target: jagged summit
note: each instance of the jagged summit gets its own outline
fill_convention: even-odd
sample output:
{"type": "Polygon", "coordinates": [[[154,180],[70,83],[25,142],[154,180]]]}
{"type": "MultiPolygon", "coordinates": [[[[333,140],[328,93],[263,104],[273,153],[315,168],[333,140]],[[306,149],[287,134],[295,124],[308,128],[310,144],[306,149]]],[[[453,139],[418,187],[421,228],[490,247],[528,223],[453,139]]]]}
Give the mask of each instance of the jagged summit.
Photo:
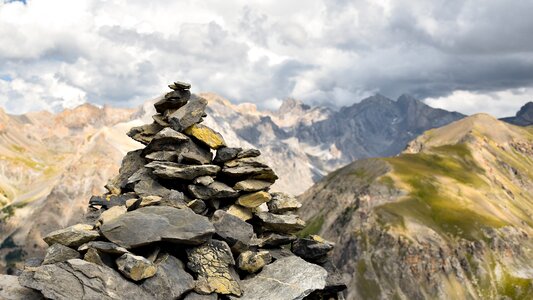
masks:
{"type": "Polygon", "coordinates": [[[302,206],[295,198],[284,193],[269,191],[278,176],[262,159],[259,150],[228,147],[222,135],[202,123],[208,102],[205,98],[190,94],[190,84],[177,82],[168,86],[173,89],[154,103],[156,113],[152,123],[132,128],[127,135],[146,147],[128,153],[124,158],[118,175],[106,185],[108,193],[90,198],[88,212],[83,222],[47,234],[43,239],[49,246],[43,261],[33,261],[18,278],[21,285],[39,292],[49,299],[194,299],[201,297],[241,299],[337,299],[346,287],[328,258],[335,245],[317,236],[298,237],[294,234],[304,228],[305,224],[295,212],[302,206]]]}

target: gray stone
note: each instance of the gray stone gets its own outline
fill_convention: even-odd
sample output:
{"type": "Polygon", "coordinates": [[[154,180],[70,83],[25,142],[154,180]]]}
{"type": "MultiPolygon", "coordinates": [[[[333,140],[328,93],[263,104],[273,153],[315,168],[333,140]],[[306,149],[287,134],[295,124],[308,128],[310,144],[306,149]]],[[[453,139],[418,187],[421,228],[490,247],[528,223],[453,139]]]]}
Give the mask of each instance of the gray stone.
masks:
{"type": "Polygon", "coordinates": [[[198,247],[187,249],[188,261],[188,268],[197,274],[197,278],[195,290],[200,293],[205,294],[215,293],[226,295],[233,295],[240,296],[242,293],[239,283],[239,277],[233,268],[235,264],[231,251],[228,245],[224,242],[216,240],[212,240],[198,247]]]}
{"type": "Polygon", "coordinates": [[[193,151],[183,152],[178,155],[178,163],[193,164],[202,165],[211,163],[212,155],[211,153],[204,150],[200,151],[193,151]]]}
{"type": "Polygon", "coordinates": [[[242,248],[250,245],[251,240],[254,233],[252,225],[244,221],[237,217],[226,212],[221,210],[217,210],[214,214],[212,219],[212,223],[216,230],[216,234],[226,241],[231,247],[237,246],[238,248],[242,248]]]}
{"type": "Polygon", "coordinates": [[[196,245],[205,242],[214,234],[215,230],[213,226],[206,217],[195,214],[190,208],[179,209],[163,206],[153,206],[141,208],[127,213],[105,224],[101,228],[102,234],[109,240],[123,247],[129,249],[160,241],[165,241],[177,243],[196,245]]]}
{"type": "Polygon", "coordinates": [[[131,199],[135,199],[136,198],[136,194],[132,193],[125,193],[127,194],[114,195],[92,196],[89,201],[89,205],[92,206],[100,206],[103,208],[108,209],[119,206],[124,206],[127,201],[131,199]]]}
{"type": "Polygon", "coordinates": [[[168,122],[167,118],[164,115],[160,114],[155,114],[157,115],[153,115],[152,118],[154,121],[155,122],[163,127],[168,127],[171,125],[168,122]]]}
{"type": "Polygon", "coordinates": [[[114,254],[119,254],[121,255],[128,252],[128,250],[116,244],[110,242],[100,241],[93,241],[88,243],[84,244],[78,248],[78,251],[83,252],[89,250],[89,248],[93,248],[105,253],[114,254]]]}
{"type": "Polygon", "coordinates": [[[137,299],[142,300],[151,298],[151,295],[135,284],[125,279],[117,272],[110,268],[101,266],[78,259],[74,259],[66,262],[50,265],[41,266],[34,269],[25,271],[19,278],[20,284],[26,287],[38,290],[47,298],[60,300],[83,299],[81,300],[100,299],[137,299]]]}
{"type": "Polygon", "coordinates": [[[237,156],[236,158],[246,158],[257,157],[261,155],[261,153],[259,150],[255,149],[245,149],[241,151],[240,151],[237,156]]]}
{"type": "Polygon", "coordinates": [[[303,229],[305,226],[305,222],[297,215],[279,215],[266,212],[260,212],[255,215],[261,220],[264,227],[275,232],[284,233],[293,233],[303,229]]]}
{"type": "Polygon", "coordinates": [[[170,88],[174,90],[189,90],[191,88],[191,84],[179,81],[177,81],[172,84],[169,85],[169,89],[170,88]]]}
{"type": "Polygon", "coordinates": [[[46,254],[42,264],[52,264],[66,261],[70,259],[80,258],[80,254],[75,250],[63,245],[59,244],[54,244],[46,250],[46,254]]]}
{"type": "Polygon", "coordinates": [[[311,238],[300,238],[296,240],[292,243],[292,252],[298,256],[308,261],[315,262],[324,262],[324,260],[327,256],[330,251],[334,249],[334,244],[325,240],[318,236],[311,236],[311,238]]]}
{"type": "Polygon", "coordinates": [[[203,201],[199,199],[196,199],[192,201],[188,203],[187,202],[187,207],[188,207],[198,214],[202,214],[206,211],[207,207],[206,203],[203,201]]]}
{"type": "Polygon", "coordinates": [[[52,232],[45,236],[44,240],[48,245],[52,245],[56,243],[71,247],[78,247],[85,243],[95,240],[100,237],[100,234],[95,230],[93,225],[83,224],[77,224],[72,226],[52,232]]]}
{"type": "Polygon", "coordinates": [[[200,122],[205,112],[208,102],[206,99],[199,97],[193,97],[189,102],[171,114],[169,116],[169,122],[174,130],[181,132],[192,125],[200,122]]]}
{"type": "Polygon", "coordinates": [[[269,210],[269,212],[274,213],[282,213],[299,209],[303,205],[297,201],[295,197],[285,193],[279,192],[271,192],[272,200],[267,203],[269,210]]]}
{"type": "Polygon", "coordinates": [[[145,145],[148,145],[152,140],[157,133],[163,129],[163,127],[157,123],[154,122],[154,123],[132,128],[127,134],[130,137],[136,141],[141,143],[145,145]]]}
{"type": "Polygon", "coordinates": [[[241,158],[225,162],[222,170],[222,174],[228,177],[239,180],[251,179],[255,179],[273,182],[279,178],[270,167],[258,161],[254,158],[241,158]]]}
{"type": "Polygon", "coordinates": [[[232,188],[221,182],[215,181],[207,186],[199,185],[189,185],[188,188],[189,191],[194,197],[205,200],[210,199],[235,198],[240,194],[232,188]]]}
{"type": "Polygon", "coordinates": [[[177,162],[178,160],[178,153],[175,151],[157,151],[146,155],[145,158],[151,161],[162,161],[177,162]]]}
{"type": "Polygon", "coordinates": [[[102,252],[94,248],[89,248],[85,254],[83,259],[88,262],[96,264],[102,266],[114,267],[114,263],[112,258],[111,258],[109,254],[105,253],[102,252]]]}
{"type": "Polygon", "coordinates": [[[9,275],[4,275],[0,274],[0,299],[5,300],[39,300],[44,299],[42,295],[38,292],[34,290],[24,287],[19,284],[18,277],[9,275]]]}
{"type": "Polygon", "coordinates": [[[241,282],[243,293],[242,297],[230,297],[230,299],[235,300],[239,299],[244,300],[274,299],[295,300],[301,300],[316,290],[323,289],[326,285],[327,271],[320,266],[309,263],[299,257],[293,256],[280,259],[273,263],[264,267],[262,271],[254,277],[241,282]]]}
{"type": "Polygon", "coordinates": [[[209,176],[202,176],[195,179],[194,179],[193,183],[198,185],[209,186],[212,182],[213,184],[214,180],[213,177],[209,176]]]}
{"type": "Polygon", "coordinates": [[[236,183],[234,187],[234,189],[238,191],[249,192],[254,192],[264,190],[268,188],[274,183],[271,182],[259,180],[249,179],[248,180],[244,180],[236,183]]]}
{"type": "Polygon", "coordinates": [[[148,164],[147,163],[146,167],[152,169],[154,174],[155,175],[161,178],[168,179],[173,179],[192,180],[197,177],[201,176],[212,175],[216,175],[220,171],[220,167],[215,165],[190,165],[180,164],[168,162],[152,162],[148,164]]]}
{"type": "Polygon", "coordinates": [[[156,102],[154,105],[157,113],[163,113],[167,110],[174,109],[172,110],[178,109],[186,104],[189,100],[191,96],[190,91],[182,90],[175,90],[165,94],[164,98],[156,102]]]}
{"type": "Polygon", "coordinates": [[[228,161],[235,159],[237,156],[242,150],[242,148],[223,147],[219,149],[218,149],[214,158],[213,162],[217,164],[221,164],[228,161]]]}
{"type": "Polygon", "coordinates": [[[123,159],[119,172],[119,174],[116,178],[112,180],[117,186],[123,189],[130,183],[129,178],[145,165],[146,163],[145,159],[141,156],[142,150],[132,151],[127,153],[123,159]]]}
{"type": "Polygon", "coordinates": [[[126,253],[119,257],[116,261],[117,266],[119,271],[125,276],[135,281],[138,281],[152,277],[156,274],[157,268],[152,262],[141,256],[134,255],[130,253],[126,253]]]}
{"type": "Polygon", "coordinates": [[[144,281],[141,285],[141,287],[151,294],[154,299],[159,299],[163,300],[172,299],[179,299],[182,295],[191,290],[195,287],[195,283],[193,277],[185,270],[184,265],[180,260],[168,254],[165,254],[156,261],[157,269],[156,275],[144,281]]]}

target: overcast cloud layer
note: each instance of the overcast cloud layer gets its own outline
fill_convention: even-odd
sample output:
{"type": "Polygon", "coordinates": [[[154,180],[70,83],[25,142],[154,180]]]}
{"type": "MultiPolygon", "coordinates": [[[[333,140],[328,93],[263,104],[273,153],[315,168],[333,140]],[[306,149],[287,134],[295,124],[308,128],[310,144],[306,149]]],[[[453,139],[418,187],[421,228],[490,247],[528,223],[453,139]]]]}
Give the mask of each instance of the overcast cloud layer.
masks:
{"type": "Polygon", "coordinates": [[[513,115],[522,104],[533,99],[533,6],[532,0],[464,0],[430,1],[426,0],[250,1],[77,0],[29,0],[25,1],[4,1],[0,6],[0,106],[14,114],[40,109],[57,110],[86,102],[126,106],[133,106],[160,93],[170,81],[177,79],[192,82],[195,91],[213,91],[237,102],[254,102],[264,108],[276,108],[285,97],[294,97],[310,103],[327,103],[334,106],[349,105],[377,92],[393,98],[408,92],[432,105],[469,114],[484,111],[499,116],[513,115]]]}

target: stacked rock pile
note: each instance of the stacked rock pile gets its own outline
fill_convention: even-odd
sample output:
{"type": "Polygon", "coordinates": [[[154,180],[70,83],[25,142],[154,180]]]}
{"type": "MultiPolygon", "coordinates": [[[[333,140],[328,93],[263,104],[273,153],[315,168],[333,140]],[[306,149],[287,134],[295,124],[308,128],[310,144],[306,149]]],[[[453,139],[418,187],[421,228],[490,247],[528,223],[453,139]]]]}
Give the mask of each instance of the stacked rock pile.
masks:
{"type": "Polygon", "coordinates": [[[152,124],[133,128],[127,135],[147,147],[129,153],[125,156],[118,176],[109,182],[107,195],[91,197],[85,222],[48,234],[44,239],[49,246],[44,261],[28,264],[19,279],[21,285],[41,292],[45,297],[53,299],[211,299],[340,299],[345,286],[327,257],[334,245],[316,236],[298,238],[295,234],[306,226],[295,212],[302,205],[293,197],[283,193],[269,192],[269,188],[278,178],[272,169],[260,160],[259,150],[228,147],[220,134],[202,124],[208,102],[204,99],[190,94],[190,84],[177,82],[169,86],[172,90],[155,104],[157,113],[152,124]]]}

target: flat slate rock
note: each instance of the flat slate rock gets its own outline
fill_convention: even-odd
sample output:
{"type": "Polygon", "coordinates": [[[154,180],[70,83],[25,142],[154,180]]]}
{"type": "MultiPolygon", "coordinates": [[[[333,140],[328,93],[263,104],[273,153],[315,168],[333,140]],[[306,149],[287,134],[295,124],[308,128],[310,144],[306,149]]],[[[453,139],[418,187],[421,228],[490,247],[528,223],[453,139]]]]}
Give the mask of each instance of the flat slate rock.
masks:
{"type": "Polygon", "coordinates": [[[255,215],[261,220],[264,227],[278,233],[293,233],[303,229],[305,226],[305,222],[297,215],[282,215],[274,214],[267,212],[260,212],[255,215]]]}
{"type": "Polygon", "coordinates": [[[152,206],[137,209],[120,216],[105,224],[101,228],[102,234],[110,241],[125,248],[129,249],[160,241],[165,241],[184,244],[197,245],[209,240],[216,230],[206,217],[198,215],[188,208],[179,209],[165,206],[152,206]]]}
{"type": "Polygon", "coordinates": [[[83,300],[104,299],[138,299],[140,300],[151,299],[151,295],[135,284],[125,279],[117,272],[110,268],[101,266],[78,259],[74,259],[66,262],[50,265],[45,265],[38,267],[31,271],[24,271],[19,278],[20,285],[40,291],[45,297],[51,299],[64,300],[79,299],[83,300]]]}
{"type": "Polygon", "coordinates": [[[309,263],[298,257],[292,256],[280,259],[273,263],[264,267],[262,271],[252,278],[241,281],[241,286],[243,290],[243,297],[229,297],[233,300],[257,300],[270,299],[301,300],[313,292],[313,291],[323,289],[326,285],[327,271],[323,268],[317,265],[309,263]]]}
{"type": "Polygon", "coordinates": [[[154,299],[166,300],[169,299],[180,299],[181,296],[187,292],[192,290],[195,285],[193,277],[186,271],[183,263],[178,259],[173,256],[165,254],[156,261],[157,268],[157,272],[155,276],[145,280],[140,286],[152,295],[154,299]]]}
{"type": "Polygon", "coordinates": [[[78,247],[85,243],[95,240],[100,237],[100,234],[95,230],[93,225],[83,224],[77,224],[72,226],[52,232],[47,235],[43,238],[48,245],[52,245],[56,243],[71,247],[78,247]]]}
{"type": "Polygon", "coordinates": [[[155,135],[161,130],[163,129],[163,127],[157,123],[154,122],[154,123],[132,128],[127,134],[130,137],[136,141],[146,145],[150,143],[155,135]]]}
{"type": "Polygon", "coordinates": [[[189,192],[196,198],[205,200],[212,199],[234,198],[239,196],[239,193],[232,188],[227,185],[223,183],[218,181],[214,181],[206,186],[204,185],[189,185],[188,188],[189,192]]]}
{"type": "Polygon", "coordinates": [[[40,293],[32,289],[24,287],[19,284],[18,277],[9,275],[4,275],[0,274],[0,299],[5,300],[40,300],[44,298],[40,293]]]}
{"type": "Polygon", "coordinates": [[[209,175],[216,175],[220,171],[220,167],[215,165],[192,165],[180,164],[168,162],[164,162],[154,161],[145,166],[153,170],[153,174],[161,178],[168,179],[173,179],[192,180],[197,177],[209,175]]]}
{"type": "Polygon", "coordinates": [[[226,241],[232,248],[238,243],[238,247],[245,247],[250,245],[251,240],[254,233],[253,226],[239,218],[222,210],[217,210],[214,214],[212,220],[211,220],[216,230],[216,234],[226,241]]]}

